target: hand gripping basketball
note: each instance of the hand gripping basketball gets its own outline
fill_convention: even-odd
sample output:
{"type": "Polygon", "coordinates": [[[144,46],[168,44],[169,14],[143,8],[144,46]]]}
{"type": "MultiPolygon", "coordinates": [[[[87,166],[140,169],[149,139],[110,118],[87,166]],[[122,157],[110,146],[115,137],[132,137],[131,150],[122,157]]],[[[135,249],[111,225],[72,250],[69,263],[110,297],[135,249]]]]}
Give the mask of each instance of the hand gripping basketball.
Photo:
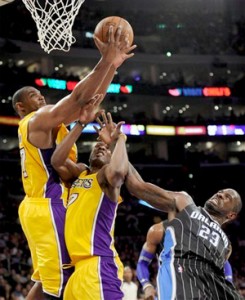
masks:
{"type": "Polygon", "coordinates": [[[125,40],[126,36],[127,37],[129,42],[129,46],[131,46],[133,42],[134,38],[134,33],[132,27],[129,23],[128,21],[123,18],[116,16],[111,16],[103,19],[98,23],[95,29],[94,34],[95,36],[105,43],[108,42],[109,36],[109,27],[113,25],[113,32],[117,32],[116,31],[120,25],[122,30],[121,34],[120,41],[125,40]]]}

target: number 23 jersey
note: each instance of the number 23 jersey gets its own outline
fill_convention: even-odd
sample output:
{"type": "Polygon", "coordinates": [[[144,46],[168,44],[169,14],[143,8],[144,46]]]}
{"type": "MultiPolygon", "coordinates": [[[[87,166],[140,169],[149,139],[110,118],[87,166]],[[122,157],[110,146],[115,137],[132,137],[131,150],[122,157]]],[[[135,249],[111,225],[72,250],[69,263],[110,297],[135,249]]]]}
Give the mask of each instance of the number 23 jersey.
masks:
{"type": "Polygon", "coordinates": [[[172,220],[166,230],[164,242],[164,250],[161,254],[161,258],[162,258],[174,255],[175,262],[179,258],[183,258],[201,260],[216,266],[217,268],[222,269],[227,258],[227,254],[229,251],[229,240],[225,233],[221,228],[218,222],[215,221],[204,208],[198,207],[193,203],[177,214],[176,218],[172,220]]]}

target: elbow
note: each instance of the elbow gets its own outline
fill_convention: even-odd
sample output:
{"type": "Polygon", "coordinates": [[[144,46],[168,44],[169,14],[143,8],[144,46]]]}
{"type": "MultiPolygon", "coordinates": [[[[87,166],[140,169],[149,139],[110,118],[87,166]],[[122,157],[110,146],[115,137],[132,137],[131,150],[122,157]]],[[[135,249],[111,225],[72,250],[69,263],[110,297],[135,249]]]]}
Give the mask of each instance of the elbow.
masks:
{"type": "Polygon", "coordinates": [[[125,184],[128,191],[131,195],[136,197],[137,198],[141,198],[142,194],[142,185],[139,181],[135,180],[131,180],[128,178],[126,178],[125,184]]]}
{"type": "Polygon", "coordinates": [[[59,164],[58,160],[54,157],[52,155],[51,160],[51,164],[53,168],[57,171],[60,165],[59,164]]]}

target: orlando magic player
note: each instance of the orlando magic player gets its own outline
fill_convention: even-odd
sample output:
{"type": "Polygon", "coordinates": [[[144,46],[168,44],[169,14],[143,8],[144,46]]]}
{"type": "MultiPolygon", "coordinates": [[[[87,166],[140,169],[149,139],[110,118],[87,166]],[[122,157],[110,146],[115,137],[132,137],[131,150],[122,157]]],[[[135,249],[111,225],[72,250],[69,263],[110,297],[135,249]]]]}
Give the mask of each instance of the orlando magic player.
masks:
{"type": "Polygon", "coordinates": [[[223,270],[224,264],[228,257],[230,252],[230,246],[228,238],[220,226],[226,223],[235,220],[242,207],[241,197],[236,190],[229,188],[221,190],[214,194],[211,198],[206,201],[204,207],[197,207],[191,196],[184,192],[173,192],[162,189],[152,184],[144,182],[140,176],[134,168],[130,165],[130,170],[126,181],[126,185],[129,191],[135,196],[144,200],[157,208],[167,212],[174,212],[175,218],[169,222],[165,232],[164,245],[163,250],[160,255],[160,264],[158,274],[158,296],[160,300],[170,300],[174,299],[181,300],[193,299],[222,300],[242,299],[232,283],[225,279],[223,270]]]}

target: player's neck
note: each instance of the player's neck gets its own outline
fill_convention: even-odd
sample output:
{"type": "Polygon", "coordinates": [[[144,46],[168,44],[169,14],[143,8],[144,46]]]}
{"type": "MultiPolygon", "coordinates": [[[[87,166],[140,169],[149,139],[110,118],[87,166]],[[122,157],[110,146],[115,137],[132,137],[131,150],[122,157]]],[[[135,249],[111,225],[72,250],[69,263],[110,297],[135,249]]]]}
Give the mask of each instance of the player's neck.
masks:
{"type": "Polygon", "coordinates": [[[207,211],[209,212],[209,213],[216,222],[220,224],[220,226],[226,222],[226,217],[225,217],[222,215],[218,215],[212,212],[207,211]]]}
{"type": "Polygon", "coordinates": [[[214,220],[220,224],[221,226],[224,222],[224,218],[222,217],[212,216],[214,220]]]}
{"type": "Polygon", "coordinates": [[[101,168],[95,167],[91,167],[90,165],[89,170],[89,174],[93,174],[98,172],[101,168]]]}

